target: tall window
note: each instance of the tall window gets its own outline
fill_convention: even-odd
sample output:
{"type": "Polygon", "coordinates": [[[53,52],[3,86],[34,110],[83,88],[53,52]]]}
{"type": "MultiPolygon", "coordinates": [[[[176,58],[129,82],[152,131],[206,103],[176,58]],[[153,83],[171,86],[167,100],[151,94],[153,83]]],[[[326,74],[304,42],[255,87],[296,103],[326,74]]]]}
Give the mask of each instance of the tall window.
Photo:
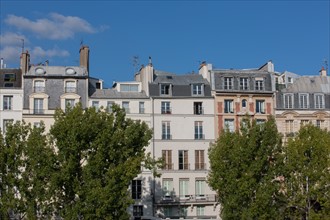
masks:
{"type": "Polygon", "coordinates": [[[188,158],[188,151],[186,150],[179,150],[178,152],[179,156],[178,154],[179,158],[178,156],[179,162],[179,170],[187,170],[189,169],[188,158]]]}
{"type": "Polygon", "coordinates": [[[170,102],[166,101],[167,102],[161,102],[161,113],[164,114],[171,114],[171,109],[170,102]]]}
{"type": "Polygon", "coordinates": [[[324,120],[316,120],[316,126],[319,128],[324,128],[324,120]]]}
{"type": "Polygon", "coordinates": [[[163,179],[163,186],[162,184],[163,188],[163,195],[166,196],[171,196],[173,191],[173,179],[165,178],[167,179],[163,179]]]}
{"type": "Polygon", "coordinates": [[[315,108],[317,109],[321,109],[325,107],[324,102],[324,95],[322,94],[315,94],[314,98],[315,102],[315,108]]]}
{"type": "Polygon", "coordinates": [[[286,133],[292,133],[294,130],[294,121],[292,120],[286,120],[285,123],[286,123],[285,127],[286,129],[286,133]]]}
{"type": "Polygon", "coordinates": [[[73,108],[75,105],[75,99],[65,99],[65,107],[68,107],[73,108]]]}
{"type": "Polygon", "coordinates": [[[187,198],[189,194],[188,195],[189,179],[179,179],[179,193],[180,199],[185,199],[187,198]]]}
{"type": "Polygon", "coordinates": [[[170,88],[171,90],[171,85],[169,84],[161,84],[160,87],[160,94],[163,95],[171,95],[171,91],[170,88]]]}
{"type": "Polygon", "coordinates": [[[227,90],[232,90],[233,88],[233,78],[231,77],[225,77],[224,80],[224,89],[227,90]]]}
{"type": "Polygon", "coordinates": [[[231,132],[234,132],[234,119],[225,119],[224,121],[225,129],[227,129],[231,132]]]}
{"type": "Polygon", "coordinates": [[[293,94],[284,94],[284,108],[288,109],[292,109],[293,107],[293,94]]]}
{"type": "Polygon", "coordinates": [[[112,109],[112,107],[114,104],[114,102],[112,101],[108,101],[107,104],[107,110],[110,114],[113,110],[112,109]]]}
{"type": "Polygon", "coordinates": [[[164,162],[164,169],[167,170],[171,170],[173,169],[172,156],[172,150],[162,150],[162,158],[164,162]]]}
{"type": "Polygon", "coordinates": [[[163,121],[162,124],[162,139],[165,140],[169,140],[171,139],[170,126],[170,122],[168,121],[163,121]]]}
{"type": "Polygon", "coordinates": [[[248,100],[244,99],[242,101],[242,108],[246,108],[247,106],[247,101],[248,100]]]}
{"type": "Polygon", "coordinates": [[[233,107],[233,100],[225,100],[224,103],[225,103],[224,108],[224,112],[227,113],[233,113],[234,112],[233,107]]]}
{"type": "Polygon", "coordinates": [[[198,205],[196,208],[196,212],[197,216],[204,216],[205,214],[205,206],[198,205]]]}
{"type": "Polygon", "coordinates": [[[206,183],[205,180],[196,180],[195,183],[195,188],[196,200],[197,198],[198,197],[205,196],[205,187],[206,183]]]}
{"type": "Polygon", "coordinates": [[[3,133],[6,133],[8,125],[12,124],[13,123],[13,119],[4,119],[3,122],[3,133]]]}
{"type": "Polygon", "coordinates": [[[142,189],[142,181],[140,180],[132,180],[132,199],[141,199],[142,189]]]}
{"type": "Polygon", "coordinates": [[[240,90],[247,90],[248,88],[248,78],[243,77],[245,78],[240,78],[240,90]]]}
{"type": "Polygon", "coordinates": [[[3,110],[12,110],[13,107],[12,106],[13,102],[12,104],[13,96],[3,96],[3,110]]]}
{"type": "Polygon", "coordinates": [[[203,114],[203,111],[202,102],[194,102],[193,106],[194,114],[199,115],[203,114]]]}
{"type": "Polygon", "coordinates": [[[260,113],[264,114],[265,112],[265,101],[263,100],[256,100],[256,113],[260,113]]]}
{"type": "Polygon", "coordinates": [[[261,91],[264,90],[264,83],[263,79],[256,79],[255,82],[255,90],[261,91]]]}
{"type": "Polygon", "coordinates": [[[139,112],[140,114],[144,114],[145,113],[145,109],[144,102],[139,102],[139,112]]]}
{"type": "Polygon", "coordinates": [[[76,82],[74,81],[66,81],[65,84],[65,92],[68,93],[76,93],[76,82]]]}
{"type": "Polygon", "coordinates": [[[96,110],[97,112],[99,109],[99,101],[92,101],[92,108],[93,106],[96,110]]]}
{"type": "Polygon", "coordinates": [[[34,92],[36,93],[41,92],[45,92],[45,81],[43,80],[35,80],[34,83],[34,92]]]}
{"type": "Polygon", "coordinates": [[[197,96],[198,95],[203,95],[203,85],[201,84],[193,84],[192,87],[193,91],[193,95],[197,96]]]}
{"type": "Polygon", "coordinates": [[[204,170],[206,168],[205,163],[204,154],[204,150],[195,150],[195,170],[204,170]]]}
{"type": "Polygon", "coordinates": [[[138,219],[142,219],[139,217],[143,216],[143,205],[134,205],[133,208],[133,216],[138,218],[134,218],[137,220],[138,219]]]}
{"type": "Polygon", "coordinates": [[[129,102],[125,101],[122,102],[122,107],[125,111],[126,113],[130,113],[129,104],[129,102]]]}
{"type": "Polygon", "coordinates": [[[307,109],[309,104],[308,103],[308,94],[299,94],[299,108],[303,109],[307,109]]]}
{"type": "Polygon", "coordinates": [[[44,112],[43,102],[44,100],[40,98],[35,98],[34,101],[34,114],[43,114],[44,112]]]}
{"type": "Polygon", "coordinates": [[[195,121],[194,125],[195,129],[195,139],[204,139],[203,128],[203,122],[201,121],[195,121]]]}

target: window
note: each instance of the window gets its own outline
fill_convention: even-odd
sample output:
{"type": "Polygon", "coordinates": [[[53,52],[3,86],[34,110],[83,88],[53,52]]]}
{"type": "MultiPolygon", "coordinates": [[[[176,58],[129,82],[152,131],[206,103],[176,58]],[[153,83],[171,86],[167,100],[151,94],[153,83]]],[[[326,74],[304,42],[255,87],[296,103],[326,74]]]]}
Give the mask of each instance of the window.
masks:
{"type": "Polygon", "coordinates": [[[3,133],[6,133],[8,125],[13,124],[13,119],[4,119],[3,122],[3,133]]]}
{"type": "Polygon", "coordinates": [[[301,126],[304,126],[310,123],[310,121],[308,120],[301,120],[301,126]]]}
{"type": "Polygon", "coordinates": [[[165,207],[167,206],[163,207],[163,211],[164,215],[165,218],[173,216],[172,212],[173,214],[174,212],[172,207],[165,207]]]}
{"type": "Polygon", "coordinates": [[[203,198],[199,198],[197,197],[201,197],[205,196],[205,187],[206,183],[205,180],[196,180],[195,183],[195,189],[196,199],[201,199],[203,198]]]}
{"type": "Polygon", "coordinates": [[[99,101],[92,101],[92,107],[94,107],[97,112],[99,109],[99,101]]]}
{"type": "Polygon", "coordinates": [[[315,102],[315,108],[317,109],[321,109],[325,107],[324,104],[324,95],[322,94],[315,94],[314,98],[315,102]]]}
{"type": "Polygon", "coordinates": [[[66,81],[65,84],[65,92],[68,93],[76,93],[76,82],[74,81],[66,81]]]}
{"type": "Polygon", "coordinates": [[[145,112],[144,102],[139,102],[139,112],[140,114],[144,114],[145,112]]]}
{"type": "Polygon", "coordinates": [[[225,103],[224,108],[224,112],[227,113],[233,113],[234,112],[233,107],[233,100],[226,100],[224,101],[225,103]]]}
{"type": "Polygon", "coordinates": [[[35,98],[34,101],[34,114],[43,114],[44,112],[43,102],[44,100],[40,98],[35,98]]]}
{"type": "Polygon", "coordinates": [[[107,112],[112,113],[112,108],[114,104],[114,102],[110,101],[108,101],[107,104],[107,112]]]}
{"type": "Polygon", "coordinates": [[[266,120],[264,119],[256,119],[256,124],[259,125],[264,124],[266,120]]]}
{"type": "Polygon", "coordinates": [[[169,140],[171,139],[170,128],[170,122],[168,121],[163,121],[162,124],[162,139],[165,140],[169,140]]]}
{"type": "Polygon", "coordinates": [[[5,73],[4,76],[4,82],[15,82],[16,80],[16,74],[12,73],[5,73]]]}
{"type": "Polygon", "coordinates": [[[240,78],[240,90],[247,90],[248,88],[248,78],[240,78]]]}
{"type": "Polygon", "coordinates": [[[120,91],[123,92],[138,92],[139,90],[139,85],[135,84],[120,84],[120,91]]]}
{"type": "Polygon", "coordinates": [[[172,156],[172,150],[162,150],[162,158],[164,162],[164,166],[163,169],[166,170],[171,170],[173,169],[172,156]]]}
{"type": "Polygon", "coordinates": [[[292,77],[288,77],[288,83],[293,83],[292,77]]]}
{"type": "Polygon", "coordinates": [[[195,139],[204,139],[203,128],[203,122],[201,121],[195,121],[194,125],[195,129],[195,139]]]}
{"type": "Polygon", "coordinates": [[[308,94],[299,94],[299,108],[303,109],[307,109],[309,105],[308,102],[308,94]]]}
{"type": "MultiPolygon", "coordinates": [[[[173,179],[163,179],[163,195],[166,196],[171,196],[173,191],[173,179]]],[[[170,197],[169,199],[171,199],[170,197]]]]}
{"type": "Polygon", "coordinates": [[[122,107],[125,111],[126,113],[130,113],[129,104],[129,102],[125,101],[122,102],[122,107]]]}
{"type": "Polygon", "coordinates": [[[171,114],[171,111],[170,102],[161,102],[161,113],[164,114],[171,114]]]}
{"type": "Polygon", "coordinates": [[[196,209],[196,212],[197,216],[204,216],[205,214],[204,215],[205,211],[205,206],[200,206],[198,205],[196,209]]]}
{"type": "Polygon", "coordinates": [[[204,150],[195,150],[195,170],[204,170],[206,167],[204,157],[204,150]]]}
{"type": "Polygon", "coordinates": [[[13,96],[3,96],[3,110],[12,110],[13,106],[12,105],[13,96]]]}
{"type": "Polygon", "coordinates": [[[225,77],[224,80],[224,88],[225,90],[229,90],[233,89],[233,78],[231,77],[225,77]]]}
{"type": "Polygon", "coordinates": [[[189,169],[188,158],[188,151],[186,150],[180,150],[178,151],[179,157],[178,156],[179,162],[179,170],[187,170],[189,169]]]}
{"type": "Polygon", "coordinates": [[[293,130],[294,126],[294,121],[292,120],[287,120],[286,119],[285,124],[286,133],[291,133],[295,130],[293,130]]]}
{"type": "Polygon", "coordinates": [[[180,217],[186,217],[188,213],[188,207],[182,207],[181,205],[180,210],[180,217]]]}
{"type": "Polygon", "coordinates": [[[319,128],[324,128],[324,120],[316,120],[316,126],[319,128]]]}
{"type": "Polygon", "coordinates": [[[293,94],[284,94],[284,108],[288,109],[292,109],[293,107],[293,94]]]}
{"type": "Polygon", "coordinates": [[[67,107],[72,108],[75,106],[75,99],[65,99],[65,105],[66,109],[67,107]]]}
{"type": "Polygon", "coordinates": [[[203,114],[203,111],[202,102],[194,102],[193,106],[194,104],[194,114],[199,115],[203,114]]]}
{"type": "Polygon", "coordinates": [[[138,218],[144,215],[143,214],[143,205],[134,205],[133,208],[133,216],[135,217],[139,217],[134,219],[135,220],[140,219],[142,218],[138,218]]]}
{"type": "Polygon", "coordinates": [[[198,95],[203,95],[203,85],[201,84],[194,84],[192,85],[193,91],[193,95],[197,96],[198,95]]]}
{"type": "Polygon", "coordinates": [[[132,180],[132,199],[141,199],[142,189],[142,180],[132,180]]]}
{"type": "Polygon", "coordinates": [[[256,100],[256,113],[259,113],[264,114],[265,112],[265,101],[263,100],[256,100]]]}
{"type": "Polygon", "coordinates": [[[180,199],[187,199],[189,198],[188,191],[189,183],[189,179],[179,179],[179,193],[180,199]]]}
{"type": "Polygon", "coordinates": [[[8,87],[6,88],[10,87],[14,87],[14,83],[10,82],[5,82],[4,85],[4,87],[8,87]]]}
{"type": "Polygon", "coordinates": [[[171,90],[171,85],[169,84],[162,84],[160,85],[161,91],[161,95],[171,95],[171,91],[170,88],[171,90]]]}
{"type": "Polygon", "coordinates": [[[225,129],[227,129],[231,132],[234,132],[234,119],[225,119],[224,121],[225,129]]]}
{"type": "Polygon", "coordinates": [[[246,108],[247,106],[247,101],[248,100],[244,99],[242,101],[242,108],[246,108]]]}
{"type": "Polygon", "coordinates": [[[35,80],[34,83],[34,92],[36,93],[41,92],[45,92],[45,81],[43,80],[35,80]]]}
{"type": "Polygon", "coordinates": [[[264,90],[264,83],[263,79],[259,79],[259,78],[255,80],[255,90],[261,91],[264,90]]]}

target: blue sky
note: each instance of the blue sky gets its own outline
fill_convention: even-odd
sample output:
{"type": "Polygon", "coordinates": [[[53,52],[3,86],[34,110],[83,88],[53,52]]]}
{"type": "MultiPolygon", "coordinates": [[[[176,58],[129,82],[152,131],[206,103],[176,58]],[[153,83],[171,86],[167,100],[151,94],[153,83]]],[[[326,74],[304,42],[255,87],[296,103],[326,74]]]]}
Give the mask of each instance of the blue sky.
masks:
{"type": "Polygon", "coordinates": [[[79,65],[79,50],[81,42],[90,47],[90,75],[104,80],[106,86],[111,86],[113,81],[132,81],[136,67],[133,64],[133,57],[138,56],[138,65],[147,64],[150,55],[155,69],[181,74],[197,72],[200,61],[211,63],[217,68],[257,68],[271,59],[275,65],[275,70],[279,72],[288,71],[303,75],[317,75],[325,60],[329,61],[330,40],[329,33],[329,15],[330,9],[329,0],[253,1],[151,1],[30,1],[0,0],[0,6],[1,22],[0,55],[4,60],[8,67],[15,68],[19,66],[19,58],[22,48],[22,39],[24,39],[24,48],[31,53],[31,62],[35,64],[49,60],[50,65],[69,66],[79,65]]]}

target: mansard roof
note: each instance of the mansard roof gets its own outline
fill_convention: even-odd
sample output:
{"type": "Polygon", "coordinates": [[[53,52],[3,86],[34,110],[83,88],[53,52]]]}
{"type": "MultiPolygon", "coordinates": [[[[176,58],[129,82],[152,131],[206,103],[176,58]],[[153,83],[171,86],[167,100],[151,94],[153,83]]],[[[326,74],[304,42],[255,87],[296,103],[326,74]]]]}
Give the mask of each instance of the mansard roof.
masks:
{"type": "Polygon", "coordinates": [[[293,84],[289,84],[288,87],[281,90],[282,93],[321,93],[330,94],[330,76],[303,76],[296,79],[293,84]]]}
{"type": "Polygon", "coordinates": [[[42,65],[39,65],[35,66],[31,66],[29,70],[24,76],[27,77],[31,76],[36,77],[36,76],[49,77],[61,77],[65,76],[72,77],[88,77],[88,73],[86,68],[81,66],[52,66],[42,65]]]}
{"type": "Polygon", "coordinates": [[[182,85],[201,84],[209,84],[209,82],[200,75],[198,74],[193,74],[177,75],[170,73],[156,70],[155,73],[155,77],[153,82],[151,83],[153,84],[157,84],[168,83],[174,85],[182,85]]]}
{"type": "Polygon", "coordinates": [[[103,99],[146,99],[148,98],[144,91],[140,92],[120,92],[115,89],[97,89],[90,97],[90,98],[103,99]]]}

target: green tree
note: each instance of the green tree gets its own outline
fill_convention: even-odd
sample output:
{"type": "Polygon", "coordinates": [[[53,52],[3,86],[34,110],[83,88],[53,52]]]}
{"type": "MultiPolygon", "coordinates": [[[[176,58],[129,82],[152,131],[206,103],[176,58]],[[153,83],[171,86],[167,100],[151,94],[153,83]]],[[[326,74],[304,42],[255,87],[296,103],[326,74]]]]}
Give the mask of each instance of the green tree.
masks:
{"type": "Polygon", "coordinates": [[[50,199],[49,188],[50,175],[52,171],[52,166],[53,150],[48,147],[47,142],[47,138],[44,132],[44,128],[43,124],[38,128],[19,121],[12,125],[7,126],[5,137],[0,136],[0,178],[1,184],[0,188],[1,196],[0,194],[1,217],[6,220],[11,216],[21,219],[25,218],[30,219],[43,218],[51,214],[51,210],[48,208],[50,199]]]}
{"type": "Polygon", "coordinates": [[[208,181],[210,186],[218,193],[218,200],[221,206],[221,214],[222,219],[277,219],[281,217],[284,211],[282,208],[285,201],[281,192],[281,183],[275,179],[282,175],[280,171],[283,163],[282,152],[281,135],[278,133],[274,118],[270,117],[264,124],[257,124],[254,119],[251,124],[248,118],[243,121],[240,131],[231,132],[227,129],[223,130],[215,144],[209,149],[210,171],[208,181]]]}
{"type": "Polygon", "coordinates": [[[330,133],[310,124],[301,128],[297,135],[288,141],[285,151],[286,158],[285,163],[285,180],[288,202],[287,211],[287,215],[292,218],[307,219],[330,219],[330,133]]]}
{"type": "Polygon", "coordinates": [[[54,192],[54,199],[56,206],[57,214],[66,219],[78,219],[82,217],[86,219],[128,219],[127,208],[132,202],[128,189],[131,182],[140,172],[141,168],[141,162],[145,160],[145,148],[151,138],[151,131],[144,122],[134,121],[125,117],[125,112],[117,106],[113,106],[113,113],[110,114],[104,111],[98,111],[94,108],[83,109],[80,104],[72,108],[67,108],[65,112],[58,110],[55,115],[55,122],[50,131],[52,142],[58,149],[56,157],[56,166],[52,181],[52,189],[54,192]]]}

